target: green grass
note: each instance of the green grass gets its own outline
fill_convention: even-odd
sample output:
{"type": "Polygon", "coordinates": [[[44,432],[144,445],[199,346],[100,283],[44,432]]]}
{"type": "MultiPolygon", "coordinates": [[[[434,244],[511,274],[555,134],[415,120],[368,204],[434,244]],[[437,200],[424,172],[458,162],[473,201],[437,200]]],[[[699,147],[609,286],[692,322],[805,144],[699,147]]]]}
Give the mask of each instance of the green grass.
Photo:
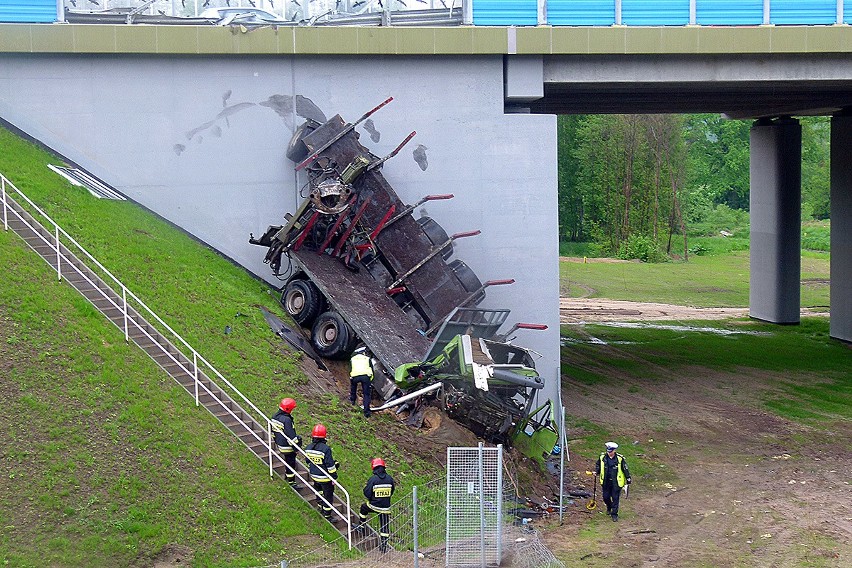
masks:
{"type": "MultiPolygon", "coordinates": [[[[301,548],[313,548],[336,533],[277,479],[270,479],[266,468],[139,349],[124,342],[123,334],[66,284],[57,282],[55,273],[12,232],[0,232],[0,250],[8,276],[0,284],[0,344],[3,354],[0,372],[5,410],[0,421],[5,454],[0,486],[4,499],[0,537],[0,560],[16,566],[122,566],[144,564],[170,543],[190,547],[192,566],[252,566],[273,563],[301,548]]],[[[438,474],[439,466],[426,455],[394,440],[416,441],[417,434],[389,417],[378,416],[366,423],[355,413],[341,411],[337,393],[313,392],[297,365],[298,358],[271,333],[255,304],[279,310],[270,288],[176,228],[130,202],[98,200],[62,180],[44,166],[60,160],[0,129],[0,170],[123,281],[257,405],[272,414],[282,396],[295,396],[300,403],[294,414],[298,432],[305,436],[314,422],[322,421],[329,427],[329,441],[341,465],[340,480],[349,490],[357,508],[372,456],[383,455],[398,482],[400,495],[438,474]]]]}
{"type": "MultiPolygon", "coordinates": [[[[688,262],[672,262],[659,264],[645,263],[596,263],[560,262],[560,287],[563,295],[578,297],[587,295],[587,289],[595,290],[592,297],[649,302],[657,302],[700,307],[747,307],[749,302],[749,258],[747,250],[723,255],[692,256],[688,262]]],[[[805,283],[801,290],[801,306],[829,306],[829,256],[821,252],[820,255],[808,255],[803,258],[801,277],[805,283]]]]}
{"type": "Polygon", "coordinates": [[[852,420],[852,352],[848,346],[829,337],[829,322],[827,318],[804,318],[798,326],[781,326],[754,321],[737,320],[706,322],[690,322],[691,326],[747,333],[731,335],[675,329],[629,328],[589,325],[579,328],[564,325],[562,335],[573,342],[563,347],[563,375],[583,384],[609,383],[624,375],[634,378],[640,389],[643,382],[667,380],[667,376],[689,373],[694,368],[717,370],[733,373],[745,373],[751,370],[770,371],[790,379],[781,382],[761,401],[764,407],[774,413],[794,421],[816,426],[852,420]],[[600,345],[584,343],[589,334],[609,344],[618,344],[618,351],[602,349],[600,345]],[[575,355],[584,361],[584,369],[574,370],[570,361],[575,355]],[[665,369],[667,375],[661,376],[654,369],[665,369]]]}

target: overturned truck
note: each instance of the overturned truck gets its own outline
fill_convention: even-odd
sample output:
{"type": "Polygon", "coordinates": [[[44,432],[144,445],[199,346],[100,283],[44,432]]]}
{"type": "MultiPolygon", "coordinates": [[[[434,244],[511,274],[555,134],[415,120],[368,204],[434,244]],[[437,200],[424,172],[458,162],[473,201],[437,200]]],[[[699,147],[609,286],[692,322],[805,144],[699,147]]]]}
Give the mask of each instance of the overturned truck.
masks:
{"type": "Polygon", "coordinates": [[[286,215],[284,225],[271,225],[259,239],[251,235],[248,242],[268,248],[264,260],[284,283],[280,300],[285,312],[308,331],[313,349],[323,358],[344,359],[363,341],[383,368],[375,376],[373,386],[387,402],[382,408],[434,399],[449,415],[479,435],[493,441],[507,443],[524,431],[552,430],[549,413],[533,408],[536,393],[544,384],[535,370],[532,351],[511,344],[509,335],[519,328],[544,329],[543,325],[517,324],[507,335],[497,333],[510,311],[478,309],[489,286],[511,284],[511,279],[482,282],[461,259],[452,259],[454,240],[479,235],[478,229],[449,235],[427,215],[415,219],[412,214],[423,202],[453,198],[451,194],[427,195],[411,206],[403,203],[380,170],[416,133],[412,132],[391,154],[380,158],[361,145],[355,127],[391,100],[387,100],[350,124],[337,115],[322,124],[308,119],[294,132],[286,156],[308,175],[297,211],[286,215]]]}

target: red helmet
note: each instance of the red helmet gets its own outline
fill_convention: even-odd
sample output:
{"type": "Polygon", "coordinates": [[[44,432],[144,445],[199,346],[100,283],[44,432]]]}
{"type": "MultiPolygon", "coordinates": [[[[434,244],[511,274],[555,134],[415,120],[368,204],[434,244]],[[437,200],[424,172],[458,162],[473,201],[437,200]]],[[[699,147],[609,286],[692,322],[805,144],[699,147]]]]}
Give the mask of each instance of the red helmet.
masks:
{"type": "Polygon", "coordinates": [[[374,469],[380,466],[384,467],[385,465],[385,461],[381,458],[378,458],[378,457],[371,460],[371,468],[374,469]]]}
{"type": "Polygon", "coordinates": [[[311,436],[315,438],[327,438],[327,430],[325,426],[321,424],[316,424],[312,431],[311,436]]]}
{"type": "Polygon", "coordinates": [[[282,411],[286,412],[290,412],[296,408],[297,404],[295,400],[291,398],[285,398],[281,400],[279,407],[282,411]]]}

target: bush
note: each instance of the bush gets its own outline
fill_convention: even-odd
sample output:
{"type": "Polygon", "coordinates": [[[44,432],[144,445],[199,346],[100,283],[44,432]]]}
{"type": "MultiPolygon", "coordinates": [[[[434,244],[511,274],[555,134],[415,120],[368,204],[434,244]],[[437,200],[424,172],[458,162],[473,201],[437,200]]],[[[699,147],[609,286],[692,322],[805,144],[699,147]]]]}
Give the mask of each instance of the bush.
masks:
{"type": "Polygon", "coordinates": [[[665,262],[669,260],[654,240],[646,235],[631,235],[627,240],[622,243],[618,254],[618,258],[625,259],[638,259],[644,262],[665,262]]]}
{"type": "Polygon", "coordinates": [[[740,237],[749,235],[749,212],[737,209],[733,209],[723,204],[719,204],[712,208],[704,210],[701,220],[692,223],[689,228],[689,232],[690,236],[718,236],[723,230],[735,236],[740,237]]]}
{"type": "Polygon", "coordinates": [[[801,238],[801,246],[803,250],[830,251],[830,221],[816,221],[803,224],[801,238]]]}

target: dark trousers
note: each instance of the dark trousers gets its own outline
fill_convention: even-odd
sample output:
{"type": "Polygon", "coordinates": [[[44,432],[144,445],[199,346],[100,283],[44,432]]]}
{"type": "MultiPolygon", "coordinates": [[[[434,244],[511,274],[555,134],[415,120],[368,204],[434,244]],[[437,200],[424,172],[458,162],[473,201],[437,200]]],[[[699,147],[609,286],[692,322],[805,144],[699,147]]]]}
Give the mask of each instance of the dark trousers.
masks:
{"type": "Polygon", "coordinates": [[[292,484],[296,484],[296,477],[294,472],[296,468],[296,454],[294,450],[292,451],[284,452],[282,451],[280,452],[286,464],[290,466],[293,470],[285,470],[285,478],[288,483],[292,484]]]}
{"type": "Polygon", "coordinates": [[[380,513],[371,508],[367,503],[363,503],[360,508],[359,514],[359,518],[362,524],[366,523],[369,515],[372,513],[376,513],[379,517],[380,529],[380,552],[386,552],[389,535],[389,513],[380,513]]]}
{"type": "Polygon", "coordinates": [[[350,378],[350,402],[354,404],[357,400],[357,387],[360,382],[362,386],[363,400],[364,415],[368,417],[371,413],[370,409],[371,397],[371,378],[367,375],[359,375],[350,378]]]}
{"type": "Polygon", "coordinates": [[[328,505],[321,500],[318,500],[323,514],[325,517],[330,518],[332,509],[330,504],[333,503],[334,485],[331,481],[323,482],[313,481],[313,485],[315,490],[321,493],[328,503],[328,505]]]}
{"type": "Polygon", "coordinates": [[[607,506],[608,511],[612,514],[617,514],[619,509],[620,491],[617,481],[613,482],[606,479],[602,487],[602,493],[604,502],[607,506]]]}

